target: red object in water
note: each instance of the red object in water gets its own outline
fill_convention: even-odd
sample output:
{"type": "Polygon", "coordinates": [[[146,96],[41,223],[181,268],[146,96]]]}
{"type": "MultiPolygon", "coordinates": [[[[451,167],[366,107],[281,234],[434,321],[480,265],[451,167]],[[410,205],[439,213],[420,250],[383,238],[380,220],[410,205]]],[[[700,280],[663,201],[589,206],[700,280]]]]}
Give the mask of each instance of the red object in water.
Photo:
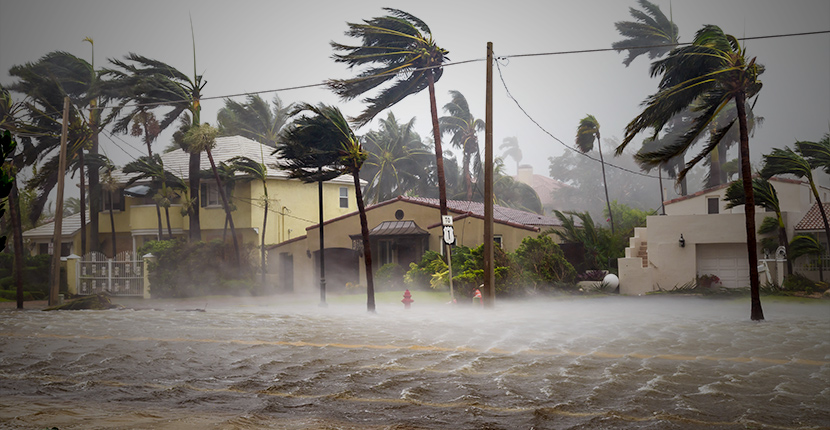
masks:
{"type": "Polygon", "coordinates": [[[410,309],[411,303],[415,301],[411,298],[411,293],[407,288],[405,291],[403,300],[401,300],[404,305],[405,305],[405,309],[410,309]]]}
{"type": "Polygon", "coordinates": [[[479,289],[476,289],[475,292],[473,299],[474,302],[476,298],[479,299],[481,307],[482,305],[483,307],[483,300],[482,295],[479,289]]]}

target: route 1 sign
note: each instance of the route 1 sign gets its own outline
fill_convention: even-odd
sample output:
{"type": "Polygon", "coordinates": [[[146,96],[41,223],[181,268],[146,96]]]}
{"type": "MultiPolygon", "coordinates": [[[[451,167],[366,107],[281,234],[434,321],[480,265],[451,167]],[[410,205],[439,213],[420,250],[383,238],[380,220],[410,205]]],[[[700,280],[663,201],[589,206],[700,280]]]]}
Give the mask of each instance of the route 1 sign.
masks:
{"type": "Polygon", "coordinates": [[[447,226],[446,224],[443,228],[443,240],[447,245],[451,245],[455,243],[454,230],[452,226],[452,225],[447,226]]]}

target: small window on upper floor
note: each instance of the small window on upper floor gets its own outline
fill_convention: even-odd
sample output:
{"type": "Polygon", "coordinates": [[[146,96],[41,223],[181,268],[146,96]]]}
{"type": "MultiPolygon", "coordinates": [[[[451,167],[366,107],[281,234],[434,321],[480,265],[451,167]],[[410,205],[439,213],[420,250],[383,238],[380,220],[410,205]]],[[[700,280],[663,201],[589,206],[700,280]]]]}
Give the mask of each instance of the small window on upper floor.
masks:
{"type": "Polygon", "coordinates": [[[708,214],[718,214],[719,212],[719,207],[720,203],[718,197],[709,197],[708,199],[707,197],[708,214]]]}
{"type": "Polygon", "coordinates": [[[339,207],[342,208],[347,208],[349,207],[349,203],[348,188],[346,187],[340,187],[339,192],[339,207]]]}
{"type": "Polygon", "coordinates": [[[221,203],[218,186],[214,183],[207,183],[203,182],[201,184],[200,207],[216,207],[221,206],[221,203]]]}
{"type": "Polygon", "coordinates": [[[102,195],[102,211],[109,211],[111,207],[113,211],[124,211],[125,207],[124,202],[125,201],[124,196],[123,189],[120,189],[110,192],[103,191],[102,195]]]}
{"type": "Polygon", "coordinates": [[[494,235],[493,240],[494,238],[494,243],[503,249],[503,236],[501,235],[494,235]]]}

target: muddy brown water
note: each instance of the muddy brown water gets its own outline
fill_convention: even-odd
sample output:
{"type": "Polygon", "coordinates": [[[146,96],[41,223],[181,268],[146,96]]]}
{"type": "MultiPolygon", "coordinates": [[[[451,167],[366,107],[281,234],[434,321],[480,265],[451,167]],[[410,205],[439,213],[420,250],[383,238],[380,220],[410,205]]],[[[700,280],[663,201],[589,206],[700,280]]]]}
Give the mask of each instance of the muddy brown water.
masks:
{"type": "Polygon", "coordinates": [[[496,309],[416,303],[406,312],[401,304],[379,304],[377,314],[366,314],[364,305],[336,305],[320,308],[312,301],[292,301],[274,297],[249,301],[211,302],[202,313],[200,302],[128,302],[133,309],[100,311],[0,310],[0,429],[239,429],[350,428],[499,429],[807,429],[830,428],[830,303],[764,302],[766,322],[750,322],[748,300],[717,300],[683,297],[615,297],[499,302],[496,309]]]}

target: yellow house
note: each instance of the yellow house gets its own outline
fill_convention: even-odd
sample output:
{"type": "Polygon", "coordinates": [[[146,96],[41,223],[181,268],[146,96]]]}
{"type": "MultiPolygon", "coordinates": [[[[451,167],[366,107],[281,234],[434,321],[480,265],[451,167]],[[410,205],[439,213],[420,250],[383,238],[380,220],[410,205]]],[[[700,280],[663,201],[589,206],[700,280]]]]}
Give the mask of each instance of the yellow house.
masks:
{"type": "MultiPolygon", "coordinates": [[[[306,227],[319,223],[318,185],[287,178],[287,173],[274,167],[276,160],[272,153],[273,149],[241,136],[218,137],[212,152],[216,165],[238,156],[245,156],[266,165],[269,202],[265,240],[266,245],[282,242],[305,234],[306,227]]],[[[109,208],[112,207],[115,230],[116,252],[135,251],[145,243],[159,239],[159,220],[149,183],[140,181],[125,187],[130,177],[119,170],[112,175],[122,186],[111,198],[105,193],[99,223],[99,249],[111,258],[112,233],[109,208]]],[[[234,210],[232,214],[238,237],[244,242],[260,245],[264,212],[264,191],[262,182],[237,173],[229,197],[234,210]]],[[[202,179],[199,199],[202,240],[222,239],[225,234],[225,214],[215,181],[212,177],[202,179]]],[[[348,175],[323,183],[323,209],[324,219],[336,218],[356,210],[353,178],[348,175]]],[[[177,198],[168,210],[169,224],[165,211],[161,208],[162,239],[166,239],[170,230],[175,237],[187,237],[189,233],[189,218],[182,214],[182,202],[177,198]]],[[[28,239],[30,249],[34,254],[48,252],[55,224],[50,223],[24,233],[24,238],[28,239]]],[[[63,230],[64,254],[80,254],[80,215],[64,219],[63,230]]],[[[165,169],[187,182],[188,176],[189,154],[178,149],[161,155],[165,169]]],[[[210,164],[206,154],[201,154],[201,169],[210,171],[210,164]]]]}
{"type": "MultiPolygon", "coordinates": [[[[427,249],[443,253],[443,234],[438,199],[401,196],[366,208],[372,255],[373,271],[389,263],[396,263],[407,269],[410,262],[418,262],[427,249]]],[[[359,283],[365,286],[366,278],[362,249],[362,242],[359,213],[354,212],[326,221],[323,225],[325,256],[326,290],[341,292],[347,283],[359,283]]],[[[320,283],[319,269],[320,231],[319,224],[306,228],[306,235],[268,247],[269,274],[275,274],[277,280],[277,290],[310,293],[318,290],[320,283]]],[[[555,218],[501,206],[494,206],[494,240],[507,251],[514,252],[525,237],[536,237],[544,230],[561,228],[561,222],[555,218]]],[[[453,222],[456,244],[475,248],[483,243],[484,231],[484,204],[476,202],[450,200],[446,203],[453,222]]]]}

